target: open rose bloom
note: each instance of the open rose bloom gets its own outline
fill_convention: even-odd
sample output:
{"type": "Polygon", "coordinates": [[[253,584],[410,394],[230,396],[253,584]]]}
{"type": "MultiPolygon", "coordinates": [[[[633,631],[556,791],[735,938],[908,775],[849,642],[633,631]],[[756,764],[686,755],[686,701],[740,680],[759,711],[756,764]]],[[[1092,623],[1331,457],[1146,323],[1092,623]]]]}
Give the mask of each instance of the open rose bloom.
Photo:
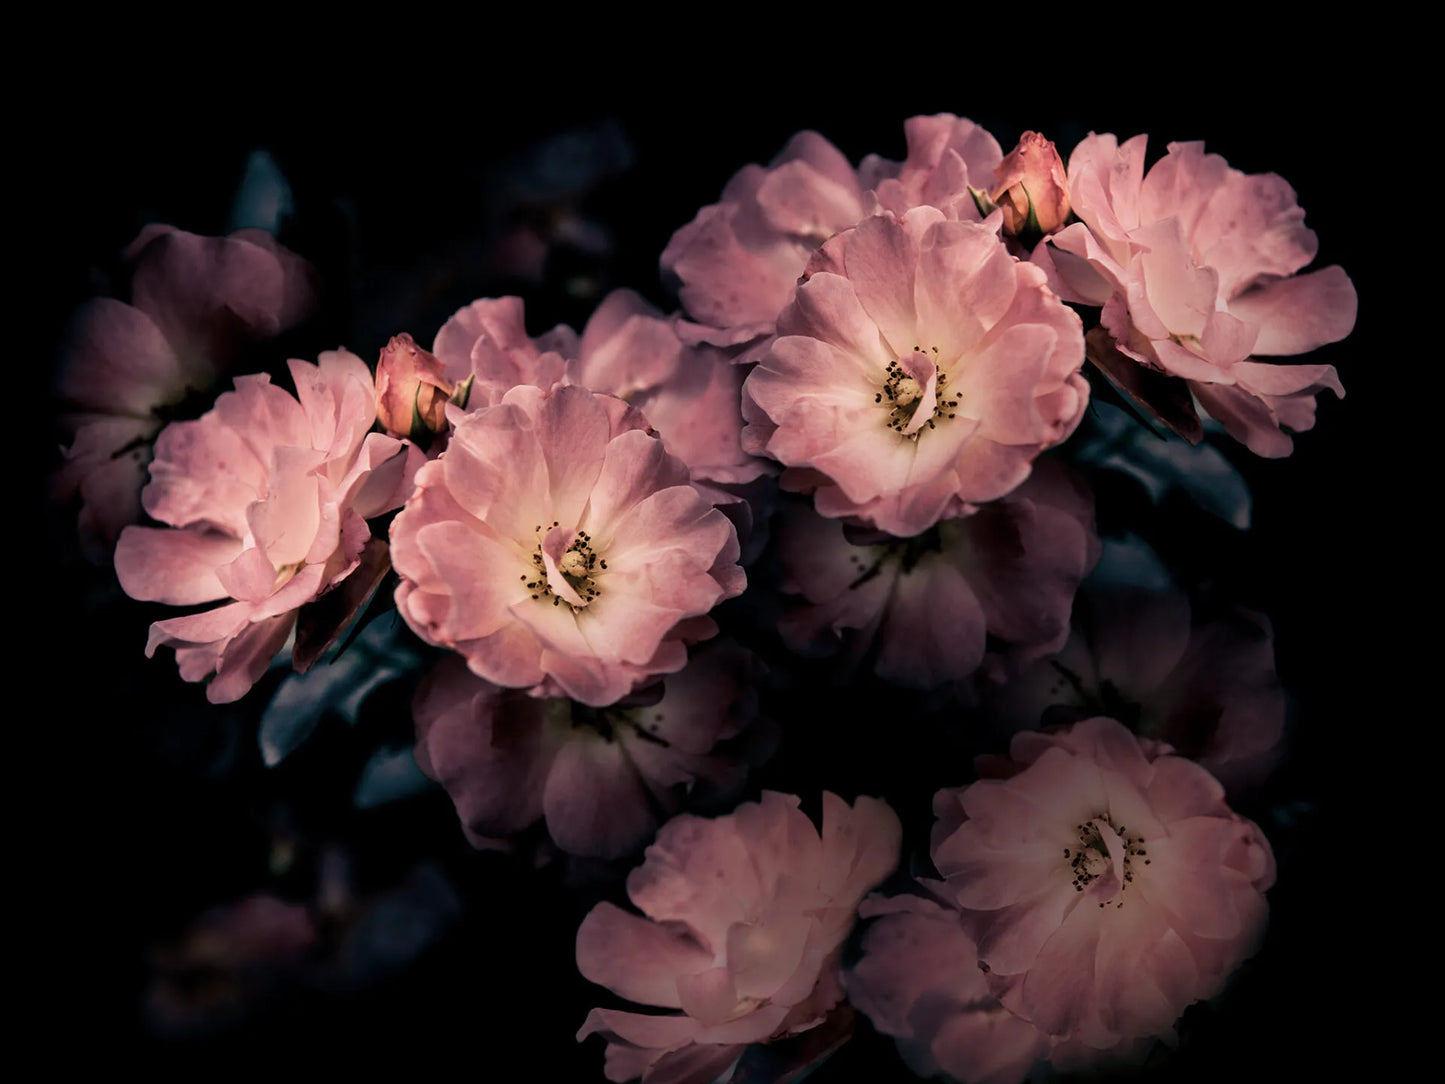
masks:
{"type": "Polygon", "coordinates": [[[167,226],[148,226],[126,251],[133,264],[129,304],[106,297],[90,301],[76,313],[55,388],[62,401],[61,427],[72,440],[55,481],[56,495],[63,499],[78,492],[82,503],[79,525],[82,542],[94,561],[108,560],[121,529],[143,518],[140,500],[153,440],[165,424],[167,413],[193,393],[209,391],[249,345],[277,336],[301,321],[315,303],[315,286],[310,265],[260,230],[244,230],[228,237],[202,237],[167,226]]]}
{"type": "Polygon", "coordinates": [[[681,669],[686,661],[686,645],[713,636],[717,627],[707,614],[717,603],[743,591],[735,528],[691,484],[687,468],[647,431],[642,416],[621,400],[568,385],[549,392],[525,383],[508,391],[497,405],[467,415],[453,410],[453,431],[446,451],[416,474],[416,491],[391,527],[392,559],[402,581],[395,594],[399,611],[423,640],[459,651],[475,673],[498,685],[605,707],[658,676],[681,669]]]}
{"type": "Polygon", "coordinates": [[[998,216],[984,223],[952,222],[934,208],[917,208],[900,217],[877,215],[829,242],[779,324],[779,338],[744,387],[745,448],[784,462],[783,487],[813,493],[820,514],[851,519],[899,536],[917,535],[941,520],[963,515],[1012,491],[1026,479],[1036,456],[1074,431],[1088,401],[1088,386],[1079,372],[1085,357],[1081,321],[1047,288],[1042,271],[1011,256],[997,234],[998,216]]]}
{"type": "Polygon", "coordinates": [[[168,528],[127,527],[115,553],[116,572],[125,591],[133,598],[186,606],[226,599],[225,606],[158,622],[152,626],[146,654],[163,645],[174,646],[182,678],[196,682],[213,674],[206,697],[219,704],[244,696],[288,640],[299,608],[337,585],[355,570],[371,533],[366,521],[401,505],[421,457],[413,445],[370,431],[375,415],[375,386],[364,362],[345,351],[323,353],[318,366],[295,360],[289,363],[299,400],[260,375],[237,378],[235,390],[219,397],[213,410],[196,421],[175,423],[161,433],[142,500],[147,512],[168,528]]]}
{"type": "Polygon", "coordinates": [[[1167,1035],[1188,1004],[1217,994],[1232,971],[1257,948],[1268,916],[1264,893],[1275,880],[1272,851],[1255,824],[1230,812],[1220,785],[1207,771],[1157,743],[1143,743],[1115,720],[1095,717],[1060,733],[1026,732],[1015,737],[1001,775],[936,795],[933,858],[986,971],[990,991],[1006,1008],[1079,1058],[1081,1051],[1108,1052],[1143,1038],[1167,1035]]]}
{"type": "Polygon", "coordinates": [[[607,1038],[606,1077],[615,1082],[641,1077],[648,1084],[715,1080],[740,1056],[746,1045],[813,1029],[843,997],[838,958],[863,895],[893,871],[898,859],[901,826],[892,810],[880,800],[860,797],[852,807],[831,793],[824,793],[822,836],[791,796],[765,791],[760,802],[742,805],[732,815],[710,820],[683,814],[665,825],[626,885],[640,916],[605,902],[591,910],[577,934],[577,962],[583,976],[634,1002],[670,1011],[659,1014],[595,1008],[577,1038],[599,1032],[607,1038]]]}
{"type": "Polygon", "coordinates": [[[544,818],[550,837],[564,852],[616,859],[647,843],[663,815],[677,811],[685,797],[707,801],[734,794],[746,776],[748,750],[739,742],[723,743],[757,727],[756,681],[761,665],[746,651],[723,639],[704,646],[681,672],[667,676],[661,695],[596,709],[564,698],[533,698],[521,690],[500,688],[470,673],[461,656],[450,655],[421,683],[414,706],[417,733],[416,758],[423,771],[443,785],[454,802],[468,838],[479,847],[519,832],[544,818]]]}
{"type": "Polygon", "coordinates": [[[988,132],[966,119],[945,114],[914,117],[904,123],[908,155],[902,164],[870,154],[855,171],[838,149],[815,132],[799,132],[768,166],[747,165],[729,181],[719,203],[703,208],[691,223],[676,231],[660,259],[664,273],[678,282],[680,300],[692,321],[679,329],[692,341],[739,348],[734,361],[745,364],[759,360],[768,348],[779,315],[792,300],[797,281],[822,243],[882,209],[900,215],[916,206],[934,206],[951,219],[977,220],[981,217],[969,192],[970,183],[988,186],[1002,155],[998,143],[988,132]]]}
{"type": "Polygon", "coordinates": [[[910,539],[884,536],[853,542],[838,520],[825,519],[806,507],[791,507],[780,516],[777,532],[784,571],[783,591],[793,595],[778,628],[794,650],[820,654],[840,647],[852,665],[864,661],[882,679],[922,689],[969,677],[983,661],[991,637],[995,646],[1006,645],[1018,658],[1034,658],[1063,646],[1076,590],[1100,554],[1091,495],[1081,478],[1060,464],[1044,460],[1020,488],[971,516],[947,520],[910,539]]]}
{"type": "Polygon", "coordinates": [[[1222,157],[1205,154],[1201,143],[1170,144],[1167,155],[1144,173],[1145,136],[1118,145],[1113,135],[1090,135],[1072,152],[1068,178],[1074,209],[1081,221],[1051,238],[1052,253],[1039,254],[1056,268],[1055,284],[1068,300],[1103,306],[1100,319],[1119,352],[1146,369],[1183,379],[1202,407],[1255,453],[1273,458],[1289,454],[1293,442],[1280,428],[1305,431],[1314,425],[1316,396],[1325,388],[1344,395],[1333,365],[1287,365],[1257,359],[1301,354],[1345,337],[1354,325],[1358,298],[1350,279],[1338,265],[1299,275],[1319,248],[1288,183],[1273,174],[1247,175],[1228,167],[1222,157]]]}

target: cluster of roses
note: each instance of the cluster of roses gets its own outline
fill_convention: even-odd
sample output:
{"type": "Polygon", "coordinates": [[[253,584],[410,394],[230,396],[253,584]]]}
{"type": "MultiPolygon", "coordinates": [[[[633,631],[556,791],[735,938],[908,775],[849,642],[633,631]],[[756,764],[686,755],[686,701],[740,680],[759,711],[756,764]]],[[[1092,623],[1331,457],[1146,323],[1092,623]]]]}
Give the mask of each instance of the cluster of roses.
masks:
{"type": "MultiPolygon", "coordinates": [[[[1198,144],[1176,144],[1146,172],[1144,139],[1089,135],[1064,164],[1050,142],[1030,132],[1010,154],[969,120],[939,115],[906,122],[907,159],[849,162],[818,134],[800,133],[768,167],[748,166],[668,244],[660,259],[684,310],[668,317],[625,290],[607,297],[580,334],[565,326],[531,338],[516,298],[476,300],[442,326],[429,350],[398,334],[373,369],[344,349],[290,364],[295,396],[260,375],[239,377],[202,417],[161,427],[165,409],[219,376],[236,342],[268,339],[296,321],[313,291],[305,265],[261,234],[212,239],[155,229],[136,242],[132,304],[98,300],[85,311],[62,385],[73,439],[60,480],[84,499],[82,527],[133,598],[204,609],[154,623],[146,653],[173,646],[181,674],[218,703],[243,697],[297,634],[298,615],[332,594],[362,595],[396,570],[395,607],[418,637],[451,653],[424,681],[415,706],[418,764],[447,788],[473,841],[503,839],[541,820],[561,850],[615,860],[654,839],[627,890],[645,917],[602,903],[576,935],[581,973],[661,1015],[598,1008],[581,1031],[606,1036],[609,1080],[712,1081],[749,1045],[811,1030],[846,998],[892,1037],[915,1071],[970,1081],[1019,1081],[1039,1058],[1070,1067],[1139,1054],[1195,1000],[1211,996],[1259,940],[1274,872],[1269,845],[1204,767],[1106,717],[1020,733],[974,784],[937,793],[932,858],[941,880],[918,879],[913,894],[863,899],[898,866],[900,821],[881,800],[824,797],[821,835],[791,797],[771,792],[719,819],[673,814],[690,793],[737,794],[748,766],[736,747],[755,726],[756,660],[718,635],[715,607],[745,591],[744,568],[771,538],[784,572],[781,636],[798,651],[840,646],[884,680],[924,689],[992,670],[1028,686],[1028,663],[1072,649],[1069,616],[1100,551],[1088,488],[1048,451],[1073,434],[1089,402],[1086,359],[1144,413],[1197,443],[1201,409],[1258,455],[1286,455],[1325,387],[1343,393],[1332,366],[1270,362],[1344,337],[1354,324],[1355,291],[1338,266],[1301,275],[1317,245],[1283,179],[1241,174],[1198,144]],[[860,907],[873,922],[855,968],[839,962],[860,907]],[[773,512],[776,488],[812,497],[773,512]],[[1100,309],[1092,331],[1071,306],[1100,309]]],[[[1168,632],[1167,660],[1137,664],[1153,686],[1187,684],[1188,616],[1140,619],[1168,632]]]]}

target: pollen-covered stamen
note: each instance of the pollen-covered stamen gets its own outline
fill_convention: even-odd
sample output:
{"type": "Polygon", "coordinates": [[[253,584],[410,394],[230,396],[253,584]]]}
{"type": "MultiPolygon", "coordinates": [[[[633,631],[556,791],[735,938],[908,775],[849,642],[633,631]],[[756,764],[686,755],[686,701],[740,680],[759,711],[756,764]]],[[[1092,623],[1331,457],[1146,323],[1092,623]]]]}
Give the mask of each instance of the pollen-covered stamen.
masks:
{"type": "Polygon", "coordinates": [[[626,708],[615,706],[597,708],[568,700],[555,700],[551,702],[573,729],[589,729],[607,742],[628,738],[633,738],[666,748],[672,743],[658,734],[664,715],[653,707],[626,708]]]}
{"type": "Polygon", "coordinates": [[[565,604],[576,613],[601,595],[595,577],[607,565],[592,548],[590,534],[563,527],[554,522],[549,529],[538,525],[537,534],[546,536],[538,543],[532,559],[538,575],[525,583],[533,598],[548,600],[555,606],[565,604]]]}
{"type": "Polygon", "coordinates": [[[875,395],[875,402],[888,406],[887,426],[900,434],[915,439],[924,428],[935,428],[940,419],[953,416],[958,400],[946,397],[944,389],[947,382],[947,374],[938,370],[936,363],[938,352],[936,346],[926,350],[916,347],[911,354],[888,364],[882,390],[875,395]]]}
{"type": "Polygon", "coordinates": [[[1134,879],[1133,859],[1142,840],[1128,835],[1125,826],[1114,826],[1110,814],[1105,812],[1075,826],[1077,844],[1063,849],[1073,889],[1081,893],[1097,884],[1099,906],[1104,907],[1106,903],[1113,903],[1116,909],[1123,906],[1123,894],[1134,879]]]}

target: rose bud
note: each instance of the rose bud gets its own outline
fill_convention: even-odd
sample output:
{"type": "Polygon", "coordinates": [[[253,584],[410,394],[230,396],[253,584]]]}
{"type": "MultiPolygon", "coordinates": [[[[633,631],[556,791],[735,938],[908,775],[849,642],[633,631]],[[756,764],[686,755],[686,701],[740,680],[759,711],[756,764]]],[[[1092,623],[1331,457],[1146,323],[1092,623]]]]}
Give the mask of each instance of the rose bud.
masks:
{"type": "Polygon", "coordinates": [[[1004,210],[1004,233],[1016,236],[1023,233],[1051,234],[1062,227],[1070,212],[1070,201],[1065,167],[1053,143],[1036,132],[1024,132],[1018,144],[995,169],[997,182],[988,194],[989,200],[1004,210]]]}
{"type": "Polygon", "coordinates": [[[418,346],[409,334],[403,333],[393,337],[382,351],[377,365],[376,380],[377,419],[388,432],[397,436],[422,439],[441,430],[446,425],[445,408],[455,389],[445,376],[443,366],[436,356],[418,346]]]}

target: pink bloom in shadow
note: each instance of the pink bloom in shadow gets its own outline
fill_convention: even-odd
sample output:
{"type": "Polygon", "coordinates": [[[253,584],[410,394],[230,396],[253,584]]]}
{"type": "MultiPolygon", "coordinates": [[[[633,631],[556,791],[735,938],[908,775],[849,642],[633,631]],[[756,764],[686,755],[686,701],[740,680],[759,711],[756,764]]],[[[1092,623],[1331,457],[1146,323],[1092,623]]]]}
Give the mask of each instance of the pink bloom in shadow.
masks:
{"type": "Polygon", "coordinates": [[[1264,893],[1274,882],[1273,852],[1255,824],[1229,811],[1220,785],[1207,771],[1156,743],[1143,743],[1112,718],[1082,720],[1065,733],[1019,733],[994,777],[935,795],[934,861],[963,917],[963,929],[976,942],[991,992],[1011,1011],[1082,1059],[1150,1036],[1166,1036],[1189,1003],[1215,995],[1238,964],[1257,949],[1268,917],[1264,893]]]}
{"type": "Polygon", "coordinates": [[[1060,464],[1043,459],[1027,482],[1008,497],[985,505],[973,516],[944,521],[915,538],[850,538],[840,521],[822,518],[804,507],[779,514],[778,539],[785,575],[783,591],[802,597],[785,611],[779,629],[793,649],[816,655],[841,648],[854,664],[866,660],[881,678],[921,689],[966,677],[981,665],[990,636],[1028,659],[1057,650],[1066,641],[1076,588],[1100,555],[1091,495],[1081,479],[1060,464]]]}
{"type": "Polygon", "coordinates": [[[266,375],[239,377],[211,411],[196,421],[174,423],[160,434],[142,501],[149,514],[168,528],[126,527],[115,550],[115,566],[122,588],[133,598],[186,607],[227,598],[225,606],[153,623],[146,655],[160,646],[174,646],[182,679],[198,682],[213,674],[206,695],[214,704],[235,701],[249,690],[289,639],[298,608],[336,586],[354,570],[371,535],[366,520],[401,506],[422,456],[412,445],[370,430],[375,417],[375,389],[366,363],[345,351],[321,354],[319,366],[294,360],[289,364],[300,400],[272,384],[266,375]]]}
{"type": "Polygon", "coordinates": [[[942,212],[925,206],[899,217],[875,216],[830,241],[778,324],[779,338],[744,386],[744,448],[784,463],[783,488],[813,493],[820,514],[858,521],[903,538],[1008,494],[1025,480],[1038,453],[1064,440],[1078,424],[1088,400],[1081,321],[1046,286],[1042,271],[1011,256],[999,238],[997,214],[983,224],[947,220],[942,212]]]}
{"type": "Polygon", "coordinates": [[[621,400],[567,385],[548,392],[524,383],[509,390],[497,405],[468,414],[452,409],[453,430],[446,451],[418,472],[415,492],[391,528],[392,560],[402,580],[395,595],[399,611],[423,640],[461,652],[474,672],[499,686],[528,689],[532,695],[572,698],[596,707],[609,706],[661,674],[677,671],[686,663],[686,647],[717,632],[707,612],[744,588],[735,528],[691,485],[688,470],[646,429],[643,417],[621,400]]]}
{"type": "Polygon", "coordinates": [[[59,366],[56,391],[62,403],[60,425],[71,441],[54,482],[54,495],[61,500],[80,495],[79,531],[87,555],[98,564],[109,559],[122,528],[142,519],[141,494],[154,440],[175,408],[194,393],[209,392],[247,346],[272,338],[301,322],[315,303],[314,273],[309,264],[259,230],[244,230],[228,237],[202,237],[167,226],[150,225],[125,252],[133,264],[129,304],[109,298],[94,299],[77,311],[59,366]]]}
{"type": "Polygon", "coordinates": [[[964,1084],[1019,1084],[1049,1051],[1051,1041],[1030,1023],[1010,1013],[995,997],[979,964],[977,946],[962,927],[958,909],[920,896],[902,895],[889,898],[869,897],[859,910],[862,918],[876,918],[864,936],[862,957],[845,976],[846,991],[853,1006],[868,1016],[877,1030],[894,1038],[907,1065],[922,1078],[941,1075],[964,1084]]]}
{"type": "Polygon", "coordinates": [[[1286,708],[1284,691],[1276,673],[1271,625],[1265,616],[1236,607],[1207,620],[1192,622],[1188,598],[1176,591],[1152,591],[1138,587],[1085,585],[1075,609],[1075,630],[1058,655],[1039,661],[986,694],[991,713],[1011,731],[1069,723],[1106,712],[1128,723],[1141,736],[1165,742],[1177,753],[1201,763],[1230,791],[1262,782],[1282,753],[1286,708]]]}
{"type": "Polygon", "coordinates": [[[1149,369],[1184,379],[1202,407],[1254,453],[1273,458],[1290,454],[1293,441],[1280,428],[1303,431],[1313,427],[1317,394],[1326,389],[1344,395],[1333,365],[1284,365],[1261,359],[1301,354],[1348,336],[1355,322],[1358,298],[1350,279],[1338,265],[1298,275],[1314,258],[1319,245],[1290,186],[1275,174],[1245,175],[1216,155],[1205,155],[1202,143],[1170,143],[1167,155],[1144,173],[1145,135],[1119,145],[1113,135],[1090,135],[1071,154],[1068,176],[1074,211],[1082,221],[1051,237],[1049,250],[1035,254],[1068,300],[1103,306],[1101,320],[1120,352],[1149,369]]]}
{"type": "Polygon", "coordinates": [[[214,908],[198,917],[177,940],[151,950],[153,975],[144,999],[147,1024],[156,1032],[170,1036],[195,1036],[216,1032],[245,1020],[277,995],[309,965],[322,944],[311,908],[259,892],[232,904],[214,908]]]}
{"type": "Polygon", "coordinates": [[[761,665],[744,649],[721,641],[703,648],[681,671],[666,678],[660,697],[639,697],[637,702],[596,709],[564,699],[542,699],[495,686],[472,674],[458,655],[444,660],[420,686],[414,707],[417,730],[416,760],[425,773],[442,783],[452,797],[469,840],[483,848],[545,819],[551,840],[568,853],[610,859],[628,854],[648,841],[662,818],[678,810],[684,800],[712,802],[735,792],[747,775],[746,749],[718,746],[755,727],[757,707],[755,684],[761,665]]]}
{"type": "Polygon", "coordinates": [[[608,1041],[605,1075],[614,1082],[642,1076],[649,1082],[711,1080],[723,1073],[749,1044],[800,1033],[818,1025],[843,996],[838,959],[863,895],[892,872],[897,862],[901,831],[897,817],[883,801],[862,797],[851,807],[832,793],[824,793],[822,836],[791,796],[765,791],[759,803],[742,804],[732,815],[710,820],[682,814],[663,826],[641,865],[628,876],[628,893],[642,916],[602,902],[588,914],[577,934],[577,964],[583,976],[632,1002],[668,1011],[648,1014],[603,1008],[591,1011],[577,1038],[600,1032],[608,1041]]]}

